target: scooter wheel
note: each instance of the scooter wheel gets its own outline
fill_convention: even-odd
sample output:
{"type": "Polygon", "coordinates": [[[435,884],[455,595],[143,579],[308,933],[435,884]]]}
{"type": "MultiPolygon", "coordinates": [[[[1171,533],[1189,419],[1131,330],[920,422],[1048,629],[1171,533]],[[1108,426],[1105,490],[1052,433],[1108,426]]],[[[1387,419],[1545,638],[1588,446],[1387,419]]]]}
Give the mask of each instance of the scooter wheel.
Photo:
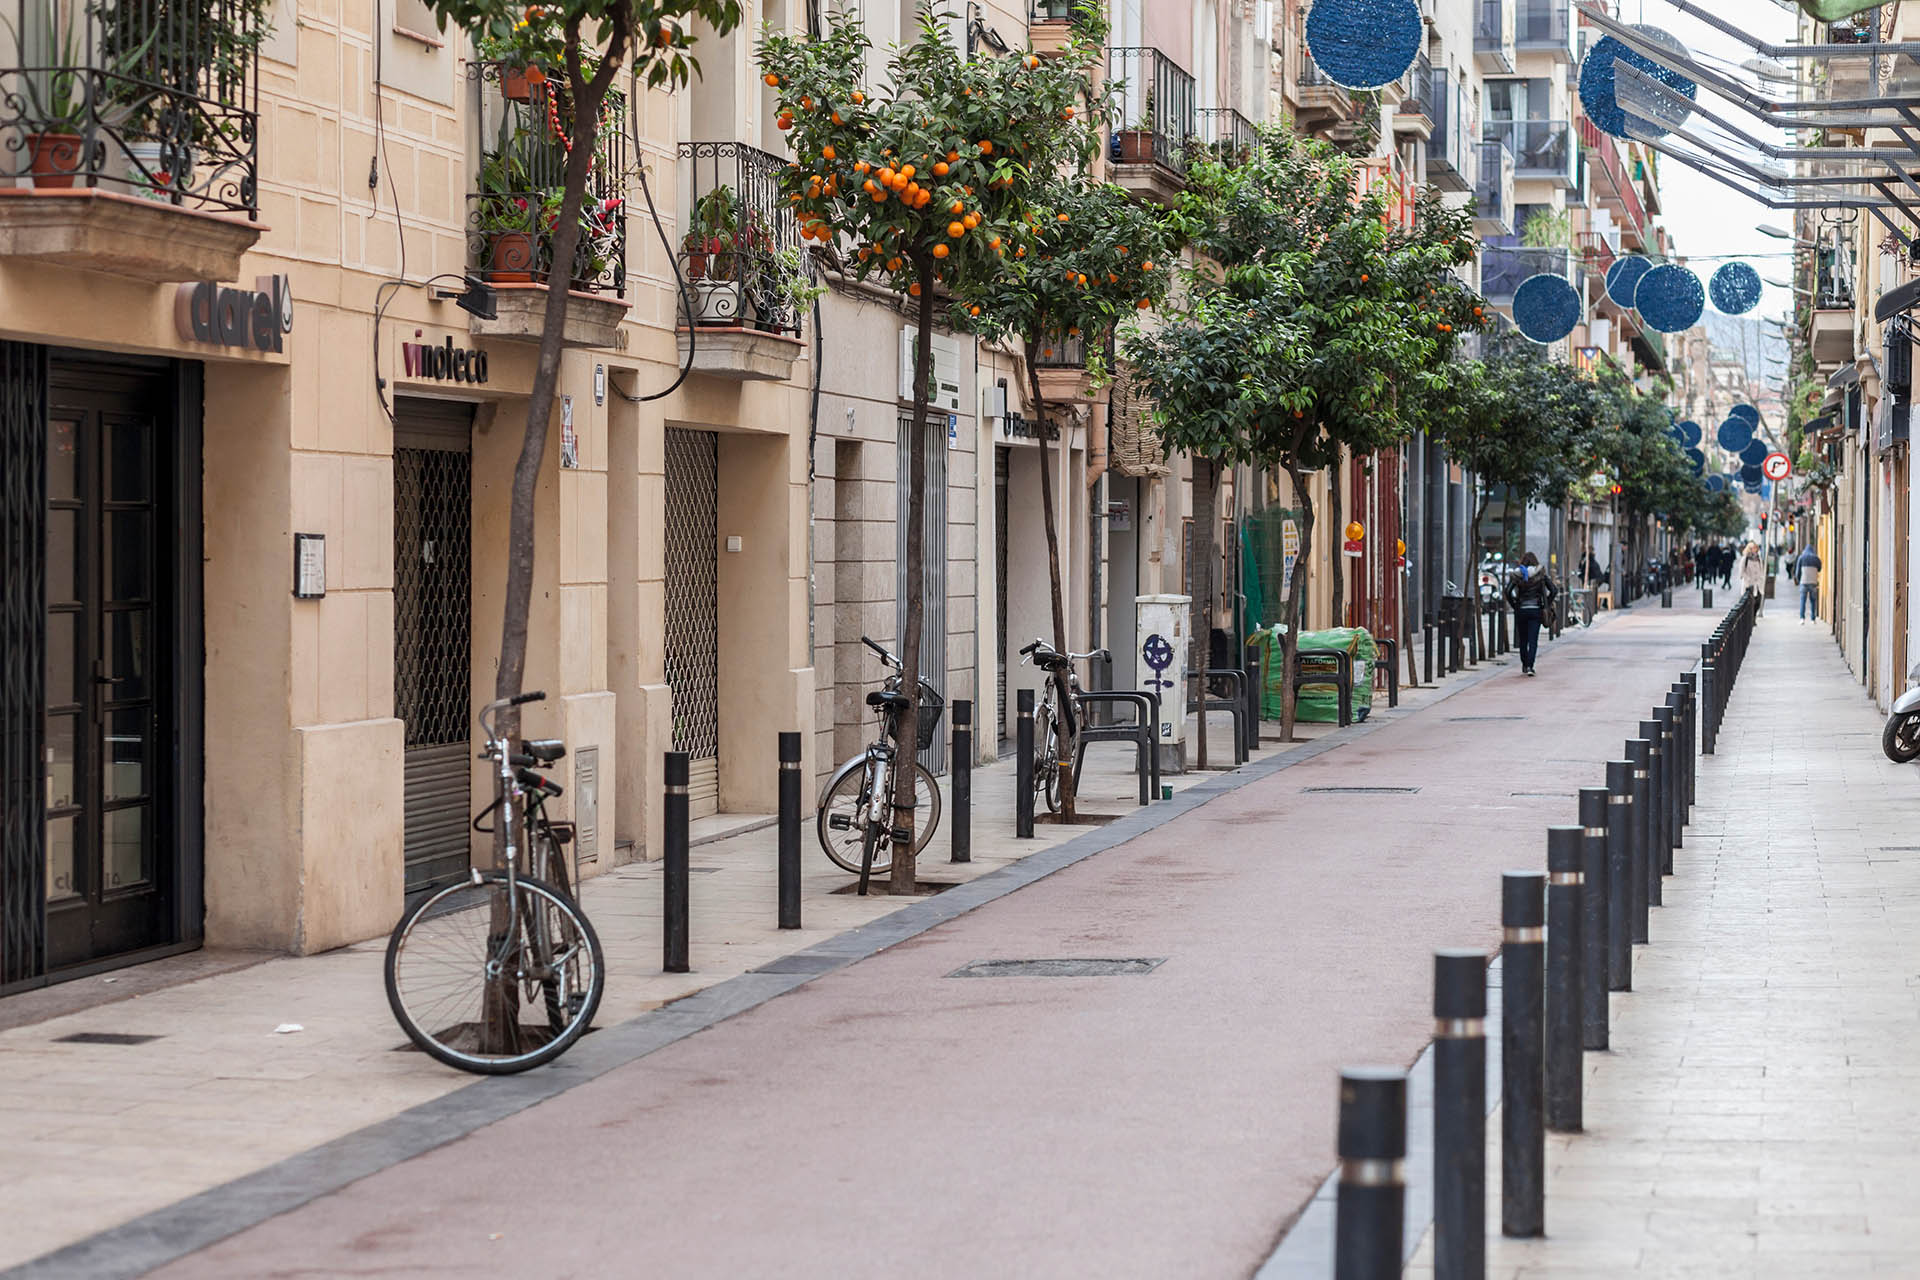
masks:
{"type": "Polygon", "coordinates": [[[1889,718],[1883,731],[1883,752],[1894,763],[1907,763],[1920,756],[1920,712],[1895,713],[1889,718]]]}

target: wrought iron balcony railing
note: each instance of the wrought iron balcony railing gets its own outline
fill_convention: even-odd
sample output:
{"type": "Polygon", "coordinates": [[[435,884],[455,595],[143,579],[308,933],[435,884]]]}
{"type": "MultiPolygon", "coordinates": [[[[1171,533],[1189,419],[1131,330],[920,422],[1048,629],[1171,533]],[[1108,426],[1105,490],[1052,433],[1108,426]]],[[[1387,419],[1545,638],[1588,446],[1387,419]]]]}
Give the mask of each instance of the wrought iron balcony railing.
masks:
{"type": "Polygon", "coordinates": [[[14,0],[0,4],[0,185],[47,189],[98,188],[195,210],[257,215],[258,48],[270,30],[264,0],[14,0]]]}
{"type": "Polygon", "coordinates": [[[1333,81],[1304,48],[1300,49],[1297,82],[1301,87],[1326,88],[1338,90],[1344,94],[1347,89],[1333,81]]]}
{"type": "Polygon", "coordinates": [[[1547,178],[1571,185],[1573,180],[1574,143],[1571,124],[1566,121],[1522,120],[1498,120],[1485,122],[1482,137],[1504,141],[1514,158],[1515,178],[1522,180],[1547,178]]]}
{"type": "Polygon", "coordinates": [[[1195,83],[1193,77],[1156,48],[1118,47],[1109,50],[1109,76],[1120,83],[1118,116],[1110,142],[1110,159],[1119,164],[1156,164],[1177,174],[1185,171],[1184,147],[1197,131],[1195,83]]]}
{"type": "Polygon", "coordinates": [[[1037,368],[1080,369],[1086,366],[1086,341],[1084,335],[1078,333],[1070,335],[1051,335],[1043,339],[1039,348],[1034,354],[1034,363],[1037,368]]]}
{"type": "MultiPolygon", "coordinates": [[[[531,83],[522,71],[486,61],[469,65],[469,75],[479,86],[482,150],[476,190],[469,194],[467,223],[470,261],[491,282],[507,284],[548,283],[554,270],[553,248],[573,117],[569,93],[555,76],[531,83]]],[[[581,230],[568,277],[569,288],[624,296],[626,280],[627,101],[618,90],[610,90],[602,107],[592,167],[580,215],[581,230]]]]}
{"type": "Polygon", "coordinates": [[[681,142],[678,149],[685,229],[679,251],[694,303],[693,320],[698,324],[759,329],[766,332],[798,334],[802,325],[801,303],[811,279],[796,220],[779,192],[783,160],[745,143],[730,141],[681,142]]]}
{"type": "Polygon", "coordinates": [[[1258,143],[1257,131],[1252,123],[1238,111],[1230,108],[1206,108],[1195,111],[1197,130],[1193,142],[1195,146],[1206,150],[1216,159],[1226,163],[1244,163],[1258,143]]]}

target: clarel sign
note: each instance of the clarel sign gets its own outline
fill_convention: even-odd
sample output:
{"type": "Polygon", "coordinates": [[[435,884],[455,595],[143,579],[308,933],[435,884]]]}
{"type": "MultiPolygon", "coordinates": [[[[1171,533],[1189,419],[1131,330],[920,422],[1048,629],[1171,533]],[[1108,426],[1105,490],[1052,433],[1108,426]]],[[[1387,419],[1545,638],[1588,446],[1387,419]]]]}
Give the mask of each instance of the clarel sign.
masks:
{"type": "Polygon", "coordinates": [[[488,357],[484,350],[455,347],[450,336],[441,345],[430,345],[418,342],[401,343],[402,360],[405,374],[408,378],[483,384],[488,381],[488,357]]]}
{"type": "Polygon", "coordinates": [[[175,315],[177,329],[183,340],[275,353],[284,352],[284,337],[293,326],[293,304],[287,276],[283,275],[257,277],[254,291],[208,282],[181,283],[176,294],[175,315]]]}

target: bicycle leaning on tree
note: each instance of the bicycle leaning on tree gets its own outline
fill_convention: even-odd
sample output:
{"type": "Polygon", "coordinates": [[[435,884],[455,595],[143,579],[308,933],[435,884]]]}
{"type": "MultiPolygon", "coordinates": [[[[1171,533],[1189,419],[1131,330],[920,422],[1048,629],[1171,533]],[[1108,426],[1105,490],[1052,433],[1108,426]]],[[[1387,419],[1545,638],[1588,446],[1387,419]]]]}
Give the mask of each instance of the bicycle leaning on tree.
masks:
{"type": "Polygon", "coordinates": [[[919,712],[916,748],[902,760],[899,745],[900,720],[909,701],[901,689],[901,660],[864,634],[861,639],[893,672],[880,689],[867,694],[866,704],[874,710],[880,727],[874,742],[840,767],[824,789],[816,818],[817,837],[824,852],[836,865],[853,874],[882,875],[890,872],[895,832],[892,798],[895,770],[910,763],[914,773],[914,807],[905,817],[911,824],[916,857],[930,839],[941,817],[942,797],[938,782],[916,757],[934,743],[945,699],[923,676],[919,680],[919,712]]]}
{"type": "Polygon", "coordinates": [[[480,757],[496,765],[496,799],[473,820],[474,830],[490,834],[496,827],[481,823],[490,816],[503,827],[501,870],[472,870],[467,878],[427,895],[406,912],[390,937],[385,963],[385,986],[394,1017],[416,1046],[448,1066],[481,1074],[509,1074],[557,1059],[588,1029],[605,989],[605,961],[600,942],[575,899],[564,853],[574,836],[572,824],[549,819],[544,806],[563,789],[534,770],[562,759],[566,747],[558,740],[522,740],[519,751],[488,722],[507,707],[544,700],[542,691],[487,703],[477,717],[487,745],[480,757]],[[529,873],[519,871],[523,851],[529,873]]]}
{"type": "Polygon", "coordinates": [[[1036,745],[1032,784],[1036,797],[1043,799],[1049,812],[1059,812],[1061,805],[1062,769],[1075,767],[1073,763],[1060,758],[1062,744],[1055,709],[1057,684],[1053,676],[1058,671],[1066,671],[1071,698],[1065,707],[1069,742],[1077,736],[1081,684],[1073,664],[1097,658],[1110,660],[1111,654],[1105,648],[1085,653],[1060,652],[1041,639],[1037,639],[1019,651],[1023,666],[1031,662],[1047,675],[1035,716],[1036,745]]]}

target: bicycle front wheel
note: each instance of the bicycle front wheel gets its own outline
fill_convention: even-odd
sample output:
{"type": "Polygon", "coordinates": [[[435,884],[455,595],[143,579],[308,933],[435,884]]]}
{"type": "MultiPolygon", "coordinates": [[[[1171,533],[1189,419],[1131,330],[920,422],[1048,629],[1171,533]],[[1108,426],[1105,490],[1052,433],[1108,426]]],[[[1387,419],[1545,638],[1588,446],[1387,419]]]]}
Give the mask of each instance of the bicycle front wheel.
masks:
{"type": "Polygon", "coordinates": [[[513,896],[518,910],[510,911],[507,877],[498,872],[480,875],[432,894],[406,913],[390,938],[385,965],[386,990],[395,1019],[417,1047],[448,1066],[481,1074],[510,1074],[549,1062],[565,1051],[590,1025],[604,990],[605,960],[597,935],[569,897],[540,881],[517,876],[513,896]],[[499,959],[498,978],[488,979],[488,965],[499,959]]]}
{"type": "MultiPolygon", "coordinates": [[[[836,865],[853,875],[860,873],[867,811],[868,761],[858,757],[843,767],[824,792],[816,818],[816,835],[823,850],[836,865]]],[[[925,848],[938,824],[943,809],[939,785],[932,774],[915,761],[915,854],[925,848]]],[[[876,850],[872,874],[883,874],[891,868],[891,844],[883,839],[876,850]]]]}

